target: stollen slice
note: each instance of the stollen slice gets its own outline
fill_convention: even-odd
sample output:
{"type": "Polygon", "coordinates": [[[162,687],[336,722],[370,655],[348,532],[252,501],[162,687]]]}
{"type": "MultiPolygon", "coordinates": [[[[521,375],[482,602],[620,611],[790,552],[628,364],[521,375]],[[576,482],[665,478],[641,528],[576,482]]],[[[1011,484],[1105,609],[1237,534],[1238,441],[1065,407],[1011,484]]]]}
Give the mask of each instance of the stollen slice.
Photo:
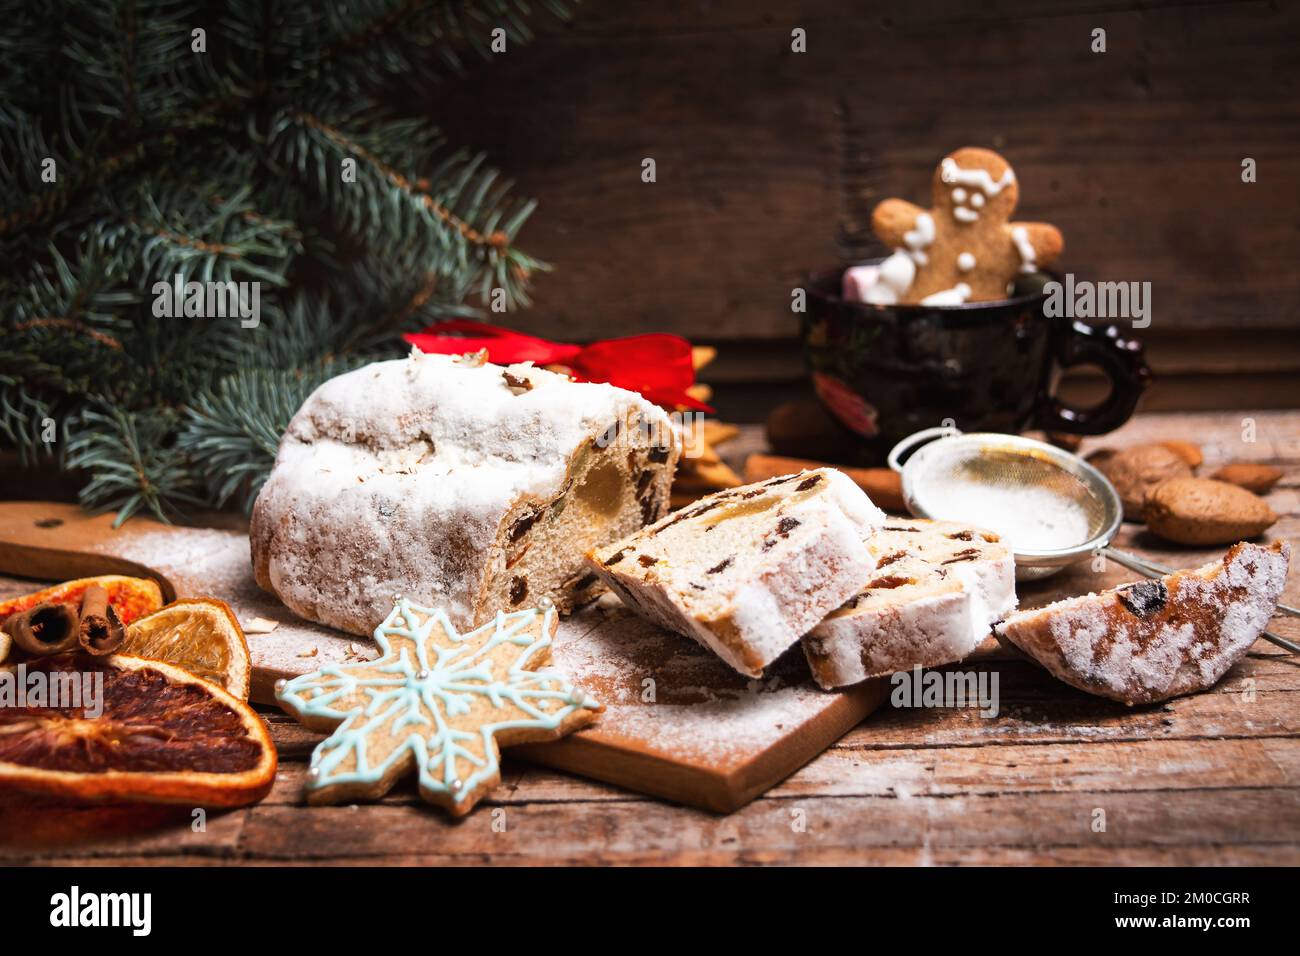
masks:
{"type": "Polygon", "coordinates": [[[803,647],[813,676],[824,689],[852,685],[868,678],[920,666],[931,667],[962,660],[991,634],[991,625],[1016,607],[1014,557],[993,533],[952,522],[891,519],[865,541],[875,560],[875,569],[865,586],[803,638],[803,647]]]}
{"type": "Polygon", "coordinates": [[[1283,541],[1264,546],[1242,541],[1230,548],[1223,558],[1202,567],[1065,600],[1012,615],[996,628],[999,638],[1027,653],[1060,680],[1084,691],[1131,705],[1152,703],[1211,687],[1247,652],[1267,625],[1285,586],[1291,548],[1283,541]]]}
{"type": "Polygon", "coordinates": [[[885,516],[851,480],[835,469],[814,469],[712,494],[630,536],[588,554],[589,565],[634,611],[663,626],[695,639],[741,673],[755,678],[822,618],[858,590],[873,570],[874,561],[862,539],[885,521],[885,516]]]}

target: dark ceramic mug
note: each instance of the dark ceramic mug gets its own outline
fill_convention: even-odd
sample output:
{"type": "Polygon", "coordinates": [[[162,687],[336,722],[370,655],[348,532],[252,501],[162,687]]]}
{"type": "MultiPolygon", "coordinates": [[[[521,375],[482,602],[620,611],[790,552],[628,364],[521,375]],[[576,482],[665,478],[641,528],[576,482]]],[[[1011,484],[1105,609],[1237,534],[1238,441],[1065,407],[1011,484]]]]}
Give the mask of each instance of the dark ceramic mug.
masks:
{"type": "Polygon", "coordinates": [[[1017,433],[1028,428],[1088,435],[1106,433],[1122,425],[1132,414],[1151,374],[1138,343],[1121,338],[1116,326],[1092,327],[1068,318],[1049,318],[1044,309],[1046,275],[1023,276],[1009,299],[944,306],[867,304],[842,298],[843,268],[809,276],[808,307],[801,320],[801,336],[817,395],[835,417],[864,440],[866,458],[879,459],[900,439],[926,428],[950,422],[962,430],[1017,433]],[[1109,380],[1109,395],[1092,409],[1066,405],[1052,394],[1061,370],[1078,365],[1096,365],[1109,380]]]}

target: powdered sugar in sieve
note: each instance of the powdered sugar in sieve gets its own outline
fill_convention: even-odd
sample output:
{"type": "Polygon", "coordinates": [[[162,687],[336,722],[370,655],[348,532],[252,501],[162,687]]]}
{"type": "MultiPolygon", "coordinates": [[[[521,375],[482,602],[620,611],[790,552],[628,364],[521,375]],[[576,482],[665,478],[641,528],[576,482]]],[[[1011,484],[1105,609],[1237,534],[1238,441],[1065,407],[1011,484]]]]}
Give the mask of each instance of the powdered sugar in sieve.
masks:
{"type": "Polygon", "coordinates": [[[1063,543],[1076,544],[1087,539],[1090,525],[1086,511],[1074,502],[1040,488],[1019,489],[959,480],[944,488],[935,498],[941,503],[932,510],[934,518],[966,521],[995,532],[1013,548],[1037,550],[1059,548],[1063,543]],[[972,522],[965,516],[980,515],[979,522],[972,522]]]}
{"type": "Polygon", "coordinates": [[[1015,555],[1020,577],[1040,577],[1106,546],[1120,526],[1121,510],[1116,491],[1104,477],[1081,459],[1053,446],[1022,437],[988,433],[963,435],[953,429],[927,429],[901,442],[890,454],[890,464],[902,472],[904,497],[910,510],[919,517],[958,521],[997,532],[1015,555]],[[898,463],[902,453],[928,439],[934,439],[913,453],[904,466],[898,463]]]}

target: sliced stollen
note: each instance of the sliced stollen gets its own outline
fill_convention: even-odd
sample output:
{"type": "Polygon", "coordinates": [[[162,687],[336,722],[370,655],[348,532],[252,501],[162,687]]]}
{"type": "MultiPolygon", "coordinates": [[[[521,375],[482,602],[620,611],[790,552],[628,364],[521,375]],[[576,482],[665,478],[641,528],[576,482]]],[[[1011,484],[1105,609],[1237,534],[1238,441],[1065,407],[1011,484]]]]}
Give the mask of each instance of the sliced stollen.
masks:
{"type": "Polygon", "coordinates": [[[865,540],[877,566],[866,586],[828,616],[801,641],[814,678],[825,689],[843,687],[873,677],[918,666],[930,667],[962,660],[991,634],[991,625],[1016,607],[1014,557],[993,533],[952,522],[892,519],[865,540]]]}
{"type": "Polygon", "coordinates": [[[633,535],[588,554],[589,565],[634,610],[665,627],[696,639],[741,673],[756,677],[823,617],[857,590],[875,566],[862,538],[885,521],[885,516],[851,480],[834,469],[815,469],[720,492],[704,498],[633,535]]]}
{"type": "Polygon", "coordinates": [[[495,613],[533,606],[546,597],[563,613],[600,593],[599,579],[585,568],[585,552],[622,537],[665,513],[679,450],[676,429],[666,412],[635,393],[604,384],[583,383],[525,364],[494,366],[481,354],[451,356],[415,352],[405,359],[375,363],[329,380],[310,395],[288,425],[272,472],[256,500],[251,523],[251,550],[256,581],[303,618],[366,636],[385,619],[396,594],[445,611],[453,625],[466,630],[492,619],[495,613]]]}
{"type": "Polygon", "coordinates": [[[1028,654],[1059,679],[1079,689],[1131,705],[1151,703],[1213,686],[1249,649],[1267,625],[1285,586],[1291,549],[1284,541],[1265,546],[1242,542],[1232,546],[1222,559],[1199,568],[1066,600],[1013,615],[996,628],[998,636],[1028,654]]]}

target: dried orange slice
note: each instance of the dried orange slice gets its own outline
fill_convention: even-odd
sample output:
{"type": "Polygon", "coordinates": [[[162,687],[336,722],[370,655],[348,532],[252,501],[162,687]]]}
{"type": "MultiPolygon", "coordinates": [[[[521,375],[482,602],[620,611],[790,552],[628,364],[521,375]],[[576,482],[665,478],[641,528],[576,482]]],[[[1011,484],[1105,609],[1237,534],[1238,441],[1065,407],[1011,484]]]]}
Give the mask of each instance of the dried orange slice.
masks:
{"type": "Polygon", "coordinates": [[[244,700],[248,698],[251,667],[246,639],[237,618],[225,603],[211,598],[191,598],[175,602],[128,625],[124,642],[116,651],[121,654],[174,664],[222,687],[237,698],[244,700]]]}
{"type": "Polygon", "coordinates": [[[107,575],[68,581],[37,592],[0,602],[0,620],[41,603],[70,604],[80,605],[83,594],[89,586],[98,584],[106,590],[109,601],[124,624],[129,624],[135,619],[158,610],[163,604],[161,590],[155,580],[117,575],[107,575]]]}
{"type": "MultiPolygon", "coordinates": [[[[0,790],[50,795],[83,803],[144,802],[193,804],[199,806],[240,806],[262,799],[271,789],[278,760],[264,723],[249,706],[215,685],[167,663],[115,655],[102,658],[47,657],[23,665],[24,697],[0,708],[0,790]],[[44,681],[47,696],[36,702],[33,690],[44,681]],[[74,703],[73,684],[81,689],[81,699],[74,703]],[[52,699],[57,685],[60,700],[52,699]]],[[[17,667],[0,668],[0,679],[13,687],[17,667]]]]}

